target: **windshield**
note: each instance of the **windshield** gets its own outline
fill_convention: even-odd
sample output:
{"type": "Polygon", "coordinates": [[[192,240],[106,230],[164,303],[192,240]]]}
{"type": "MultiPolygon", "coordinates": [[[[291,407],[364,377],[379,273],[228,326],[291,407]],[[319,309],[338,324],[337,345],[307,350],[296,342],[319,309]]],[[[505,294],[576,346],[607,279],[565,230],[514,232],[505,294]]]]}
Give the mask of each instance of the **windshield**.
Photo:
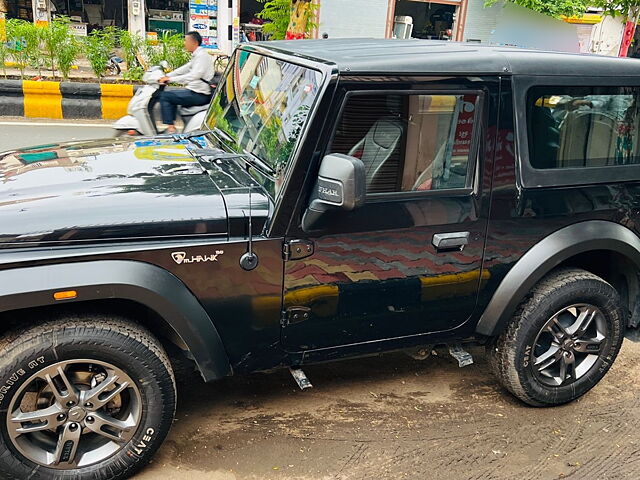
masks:
{"type": "Polygon", "coordinates": [[[321,73],[311,69],[254,53],[238,50],[211,104],[206,121],[209,128],[220,130],[235,151],[242,152],[248,151],[258,157],[275,174],[276,188],[279,183],[277,177],[281,176],[289,162],[302,130],[321,86],[321,73]]]}

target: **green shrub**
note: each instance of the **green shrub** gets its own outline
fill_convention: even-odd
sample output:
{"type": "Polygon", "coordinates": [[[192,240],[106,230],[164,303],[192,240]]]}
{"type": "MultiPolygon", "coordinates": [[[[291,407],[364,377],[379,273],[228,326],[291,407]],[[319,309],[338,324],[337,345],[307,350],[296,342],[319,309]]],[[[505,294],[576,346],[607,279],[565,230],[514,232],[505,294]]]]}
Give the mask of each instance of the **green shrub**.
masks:
{"type": "Polygon", "coordinates": [[[18,19],[9,19],[6,23],[7,36],[8,40],[8,52],[9,56],[17,65],[20,71],[21,78],[24,78],[24,70],[37,55],[40,51],[39,46],[39,33],[37,28],[33,23],[18,19]]]}
{"type": "Polygon", "coordinates": [[[115,47],[117,36],[117,32],[115,28],[111,27],[106,27],[102,30],[94,29],[85,39],[84,46],[84,50],[92,70],[100,82],[107,69],[109,60],[112,52],[115,47]]]}
{"type": "Polygon", "coordinates": [[[141,81],[144,74],[144,68],[139,65],[132,68],[128,68],[124,73],[123,71],[123,76],[124,80],[133,82],[137,82],[141,81]]]}
{"type": "Polygon", "coordinates": [[[165,32],[159,37],[158,45],[153,45],[149,42],[146,43],[145,51],[147,60],[150,65],[159,65],[162,61],[166,61],[172,70],[177,68],[188,62],[191,58],[190,53],[184,49],[184,36],[179,34],[172,34],[165,32]]]}
{"type": "Polygon", "coordinates": [[[145,42],[144,38],[138,34],[132,33],[126,30],[121,30],[119,35],[120,45],[123,50],[124,59],[127,66],[127,70],[131,71],[141,66],[137,56],[143,53],[145,42]]]}
{"type": "Polygon", "coordinates": [[[57,54],[57,67],[64,79],[68,79],[70,71],[80,52],[81,45],[76,36],[72,34],[71,36],[65,38],[65,39],[59,46],[57,54]]]}
{"type": "Polygon", "coordinates": [[[69,18],[59,17],[46,27],[42,28],[42,43],[43,49],[46,54],[49,66],[52,72],[54,79],[56,66],[64,79],[68,78],[71,68],[79,53],[79,43],[76,36],[72,33],[69,18]]]}
{"type": "Polygon", "coordinates": [[[164,58],[168,63],[171,69],[175,69],[190,61],[192,55],[184,49],[184,36],[177,34],[169,34],[165,31],[161,38],[161,42],[164,52],[164,58]]]}
{"type": "Polygon", "coordinates": [[[9,58],[9,54],[8,43],[4,41],[0,40],[0,65],[2,68],[3,74],[5,78],[7,77],[6,66],[6,62],[7,62],[9,58]]]}
{"type": "Polygon", "coordinates": [[[47,27],[43,26],[35,26],[33,39],[35,48],[29,48],[29,65],[37,69],[39,76],[42,76],[42,71],[47,63],[47,59],[45,53],[42,48],[43,41],[46,33],[47,27]]]}

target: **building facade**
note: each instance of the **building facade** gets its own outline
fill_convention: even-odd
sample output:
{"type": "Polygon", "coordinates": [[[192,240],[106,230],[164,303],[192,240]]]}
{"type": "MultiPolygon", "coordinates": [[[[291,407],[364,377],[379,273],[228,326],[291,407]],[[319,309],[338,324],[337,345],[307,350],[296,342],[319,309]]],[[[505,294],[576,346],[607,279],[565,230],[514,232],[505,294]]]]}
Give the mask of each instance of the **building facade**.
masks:
{"type": "MultiPolygon", "coordinates": [[[[514,45],[526,47],[559,49],[567,51],[593,52],[596,44],[614,43],[615,29],[602,24],[602,17],[596,14],[589,14],[578,19],[556,20],[505,1],[486,8],[484,0],[313,0],[319,5],[315,22],[318,26],[311,36],[334,38],[362,37],[383,38],[405,37],[514,45]]],[[[0,0],[0,22],[3,13],[9,18],[15,17],[39,23],[48,22],[58,14],[71,18],[74,29],[79,35],[85,35],[93,29],[114,26],[144,35],[160,35],[165,32],[178,33],[195,30],[203,35],[206,47],[228,53],[241,41],[264,40],[259,12],[264,8],[264,3],[257,0],[0,0]]],[[[615,45],[606,52],[616,50],[615,45]]]]}

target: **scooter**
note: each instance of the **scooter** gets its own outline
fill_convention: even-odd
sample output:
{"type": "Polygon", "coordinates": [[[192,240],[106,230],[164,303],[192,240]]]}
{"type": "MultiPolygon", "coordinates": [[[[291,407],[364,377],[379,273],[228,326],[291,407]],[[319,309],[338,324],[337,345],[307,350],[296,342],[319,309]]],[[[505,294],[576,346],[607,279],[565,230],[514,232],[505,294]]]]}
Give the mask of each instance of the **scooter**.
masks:
{"type": "MultiPolygon", "coordinates": [[[[164,76],[168,65],[151,66],[145,73],[142,79],[146,84],[138,89],[128,104],[127,115],[114,122],[115,137],[127,135],[133,136],[138,135],[153,136],[158,134],[154,113],[154,107],[165,85],[158,82],[164,76]]],[[[178,113],[184,124],[182,134],[200,129],[205,119],[208,104],[199,106],[185,107],[178,107],[178,113]]]]}
{"type": "Polygon", "coordinates": [[[111,75],[116,76],[121,73],[121,69],[120,64],[123,63],[123,59],[114,54],[111,54],[107,66],[107,72],[111,75]]]}

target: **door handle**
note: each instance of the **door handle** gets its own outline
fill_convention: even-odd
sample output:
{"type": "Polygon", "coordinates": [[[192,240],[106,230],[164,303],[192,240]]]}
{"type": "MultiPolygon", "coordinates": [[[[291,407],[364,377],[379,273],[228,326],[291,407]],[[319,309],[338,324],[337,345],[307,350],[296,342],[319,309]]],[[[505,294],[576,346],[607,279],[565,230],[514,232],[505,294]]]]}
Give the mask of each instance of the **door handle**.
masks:
{"type": "Polygon", "coordinates": [[[438,233],[433,235],[432,244],[438,251],[453,250],[458,250],[462,251],[465,246],[469,243],[470,232],[453,232],[451,233],[438,233]]]}

